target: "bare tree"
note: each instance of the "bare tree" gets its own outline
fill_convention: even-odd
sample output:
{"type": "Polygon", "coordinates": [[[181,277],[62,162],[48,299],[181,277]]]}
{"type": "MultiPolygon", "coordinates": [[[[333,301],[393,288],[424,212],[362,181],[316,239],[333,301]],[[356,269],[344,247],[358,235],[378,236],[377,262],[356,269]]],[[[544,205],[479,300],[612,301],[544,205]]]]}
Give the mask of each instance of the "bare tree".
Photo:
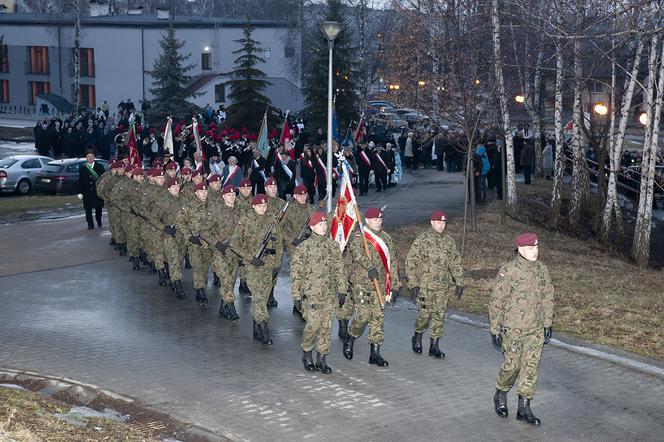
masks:
{"type": "Polygon", "coordinates": [[[556,39],[556,70],[555,93],[554,116],[554,128],[556,147],[556,154],[554,178],[551,203],[550,224],[555,227],[559,226],[562,201],[562,193],[563,177],[565,166],[565,158],[563,142],[562,108],[563,102],[564,67],[563,54],[563,47],[565,43],[562,36],[564,0],[558,0],[555,4],[556,24],[558,35],[556,39]]]}

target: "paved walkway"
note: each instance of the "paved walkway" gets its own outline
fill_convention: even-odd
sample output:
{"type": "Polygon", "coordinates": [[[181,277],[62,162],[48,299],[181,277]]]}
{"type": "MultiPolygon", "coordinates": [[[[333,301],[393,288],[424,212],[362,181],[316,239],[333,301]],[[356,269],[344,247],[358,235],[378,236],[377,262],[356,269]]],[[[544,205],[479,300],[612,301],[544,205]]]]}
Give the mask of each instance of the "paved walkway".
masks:
{"type": "MultiPolygon", "coordinates": [[[[236,301],[241,320],[237,325],[217,318],[218,296],[211,296],[210,306],[203,309],[194,303],[191,289],[186,300],[177,300],[170,290],[156,286],[156,278],[145,271],[133,272],[126,258],[118,258],[107,244],[107,230],[87,231],[80,217],[44,223],[28,222],[0,226],[2,308],[0,312],[0,367],[24,369],[72,378],[139,399],[149,406],[231,438],[245,440],[435,440],[660,440],[664,430],[664,379],[552,346],[546,346],[542,363],[542,381],[532,407],[544,423],[537,429],[515,421],[516,393],[509,394],[511,418],[503,420],[494,415],[491,400],[501,356],[493,349],[486,330],[448,320],[442,346],[448,357],[443,361],[411,353],[410,338],[416,314],[413,304],[403,299],[386,312],[386,341],[382,352],[391,365],[384,370],[369,366],[366,336],[356,340],[356,359],[347,362],[341,354],[341,342],[335,337],[329,361],[335,372],[329,376],[305,373],[300,362],[300,342],[303,324],[291,314],[288,279],[284,271],[275,290],[280,307],[272,312],[271,327],[275,344],[271,348],[252,342],[249,302],[243,298],[236,301]]],[[[415,181],[401,197],[396,189],[388,210],[400,214],[401,199],[423,191],[415,181]]],[[[452,198],[463,186],[450,184],[450,192],[441,192],[440,198],[452,198]]],[[[191,288],[190,272],[185,272],[185,286],[191,288]]]]}

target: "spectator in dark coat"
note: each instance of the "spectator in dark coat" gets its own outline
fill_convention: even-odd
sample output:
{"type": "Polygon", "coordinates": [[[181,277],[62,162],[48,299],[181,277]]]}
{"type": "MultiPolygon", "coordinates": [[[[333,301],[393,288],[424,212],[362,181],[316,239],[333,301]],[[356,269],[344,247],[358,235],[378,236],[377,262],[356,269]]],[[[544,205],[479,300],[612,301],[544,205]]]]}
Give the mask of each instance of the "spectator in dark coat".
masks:
{"type": "Polygon", "coordinates": [[[98,228],[102,226],[102,210],[104,203],[103,199],[99,198],[97,194],[96,185],[97,181],[105,171],[104,167],[99,163],[95,161],[94,151],[90,149],[86,151],[86,162],[79,167],[79,192],[78,197],[83,201],[88,229],[94,229],[94,224],[91,210],[95,209],[95,216],[98,228]]]}
{"type": "Polygon", "coordinates": [[[525,142],[521,151],[520,160],[521,166],[524,176],[524,184],[531,184],[531,177],[533,157],[533,151],[532,146],[530,142],[525,142]]]}

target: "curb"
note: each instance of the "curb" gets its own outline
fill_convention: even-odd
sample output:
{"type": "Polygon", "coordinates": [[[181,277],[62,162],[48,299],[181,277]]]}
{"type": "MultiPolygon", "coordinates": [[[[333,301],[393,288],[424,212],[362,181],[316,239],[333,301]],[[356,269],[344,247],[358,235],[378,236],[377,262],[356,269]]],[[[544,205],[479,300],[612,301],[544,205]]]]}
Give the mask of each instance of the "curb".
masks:
{"type": "MultiPolygon", "coordinates": [[[[615,349],[607,346],[595,344],[565,335],[563,340],[552,338],[549,345],[569,351],[580,354],[593,357],[605,361],[610,362],[654,376],[664,379],[664,363],[658,360],[615,349]]],[[[472,315],[476,317],[471,319],[470,315],[460,312],[456,312],[446,315],[453,321],[459,323],[473,326],[485,329],[489,329],[489,325],[486,321],[479,319],[480,315],[472,315]]]]}

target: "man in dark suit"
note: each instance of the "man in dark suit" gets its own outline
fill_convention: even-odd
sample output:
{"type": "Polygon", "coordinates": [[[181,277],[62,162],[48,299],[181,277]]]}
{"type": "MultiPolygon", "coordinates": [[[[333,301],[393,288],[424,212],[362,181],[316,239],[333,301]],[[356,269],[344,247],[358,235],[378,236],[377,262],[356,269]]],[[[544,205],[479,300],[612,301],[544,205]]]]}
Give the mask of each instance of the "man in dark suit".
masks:
{"type": "Polygon", "coordinates": [[[101,164],[95,161],[94,151],[90,150],[86,150],[86,162],[79,167],[79,191],[78,198],[82,200],[86,214],[86,220],[88,224],[88,229],[94,229],[94,224],[92,214],[93,207],[95,210],[95,216],[98,227],[102,227],[102,210],[104,203],[103,199],[98,197],[96,187],[97,180],[104,174],[105,170],[101,164]]]}

